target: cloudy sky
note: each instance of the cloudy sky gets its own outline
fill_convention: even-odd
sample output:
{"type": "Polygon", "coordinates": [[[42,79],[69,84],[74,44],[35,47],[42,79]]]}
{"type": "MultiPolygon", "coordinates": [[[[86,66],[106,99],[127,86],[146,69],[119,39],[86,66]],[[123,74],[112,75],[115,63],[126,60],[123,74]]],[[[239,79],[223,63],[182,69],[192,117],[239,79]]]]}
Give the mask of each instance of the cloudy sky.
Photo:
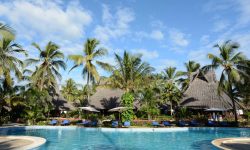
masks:
{"type": "MultiPolygon", "coordinates": [[[[83,44],[86,39],[94,37],[101,41],[101,46],[109,49],[109,55],[101,59],[113,64],[113,53],[122,54],[124,50],[134,53],[143,53],[143,60],[149,62],[159,72],[168,66],[175,66],[179,69],[184,69],[183,63],[191,59],[197,61],[203,65],[211,62],[205,57],[208,52],[217,53],[216,49],[212,48],[214,44],[222,42],[226,40],[233,40],[239,42],[241,46],[240,50],[250,57],[250,0],[168,0],[129,0],[118,1],[116,0],[84,0],[78,1],[72,0],[68,1],[58,0],[52,2],[48,0],[24,1],[18,1],[0,0],[0,21],[8,24],[14,28],[17,32],[16,42],[24,46],[30,54],[30,57],[37,57],[38,53],[31,45],[32,42],[36,42],[43,48],[49,40],[59,44],[66,56],[70,54],[82,54],[83,44]]],[[[62,83],[69,78],[73,78],[79,83],[85,83],[81,76],[81,69],[76,69],[69,73],[68,71],[72,66],[72,62],[67,61],[68,68],[66,72],[61,70],[63,77],[62,83]]],[[[101,75],[108,75],[101,68],[99,71],[101,75]]]]}

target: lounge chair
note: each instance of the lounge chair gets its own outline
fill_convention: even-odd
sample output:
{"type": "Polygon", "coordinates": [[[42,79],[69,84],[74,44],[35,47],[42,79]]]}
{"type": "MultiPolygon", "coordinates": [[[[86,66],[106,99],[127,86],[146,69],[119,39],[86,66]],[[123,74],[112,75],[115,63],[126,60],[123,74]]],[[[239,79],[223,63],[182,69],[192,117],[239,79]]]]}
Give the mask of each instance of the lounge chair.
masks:
{"type": "Polygon", "coordinates": [[[113,128],[119,127],[118,126],[118,121],[112,121],[112,124],[111,124],[113,128]]]}
{"type": "Polygon", "coordinates": [[[97,127],[98,122],[96,121],[92,121],[91,123],[90,121],[90,125],[93,127],[97,127]]]}
{"type": "Polygon", "coordinates": [[[181,121],[181,119],[178,123],[179,126],[182,127],[188,126],[188,123],[184,122],[186,121],[181,121]]]}
{"type": "Polygon", "coordinates": [[[86,120],[84,121],[80,122],[82,123],[77,123],[77,125],[89,126],[90,122],[91,121],[86,120]]]}
{"type": "Polygon", "coordinates": [[[159,127],[160,126],[159,122],[155,121],[153,121],[152,124],[153,127],[159,127]]]}
{"type": "Polygon", "coordinates": [[[199,126],[201,124],[199,123],[195,120],[191,120],[193,121],[190,121],[189,125],[192,126],[199,126]]]}
{"type": "Polygon", "coordinates": [[[55,125],[59,122],[56,120],[51,120],[49,124],[50,125],[55,125]]]}
{"type": "Polygon", "coordinates": [[[207,124],[209,127],[215,127],[216,125],[217,124],[213,121],[209,120],[207,124]]]}
{"type": "Polygon", "coordinates": [[[223,121],[218,123],[220,124],[219,125],[223,127],[228,127],[229,125],[227,122],[223,121]]]}
{"type": "Polygon", "coordinates": [[[164,126],[172,126],[172,123],[171,125],[169,121],[164,121],[162,122],[164,126]]]}
{"type": "Polygon", "coordinates": [[[123,125],[125,127],[130,127],[131,123],[130,125],[130,121],[125,121],[123,125]]]}
{"type": "Polygon", "coordinates": [[[70,124],[70,121],[68,120],[62,120],[64,121],[60,124],[63,125],[65,126],[70,124]]]}

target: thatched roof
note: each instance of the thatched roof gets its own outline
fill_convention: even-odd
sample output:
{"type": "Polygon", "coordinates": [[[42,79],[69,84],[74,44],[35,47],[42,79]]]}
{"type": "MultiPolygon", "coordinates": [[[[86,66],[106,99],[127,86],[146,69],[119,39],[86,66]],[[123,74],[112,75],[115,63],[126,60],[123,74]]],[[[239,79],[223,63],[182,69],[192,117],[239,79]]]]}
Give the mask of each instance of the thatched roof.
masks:
{"type": "Polygon", "coordinates": [[[97,109],[109,109],[120,106],[121,98],[124,93],[124,91],[119,89],[114,89],[106,87],[97,87],[96,90],[95,94],[94,94],[90,97],[90,101],[89,104],[97,109]]]}
{"type": "Polygon", "coordinates": [[[72,110],[76,110],[76,106],[75,108],[72,103],[68,102],[62,95],[58,87],[55,88],[56,95],[54,96],[52,101],[55,107],[55,110],[68,110],[66,111],[72,110]]]}
{"type": "MultiPolygon", "coordinates": [[[[216,76],[214,71],[210,71],[204,75],[200,72],[197,72],[192,75],[190,80],[190,84],[188,88],[184,93],[184,97],[181,101],[180,105],[183,106],[196,109],[209,109],[213,108],[224,109],[228,110],[233,108],[232,106],[232,102],[228,95],[226,93],[222,92],[219,94],[217,89],[218,85],[218,83],[216,79],[216,76]]],[[[239,105],[236,106],[239,107],[239,105]]]]}
{"type": "Polygon", "coordinates": [[[67,110],[67,111],[71,110],[75,110],[77,108],[75,107],[70,103],[62,97],[61,96],[57,97],[59,98],[53,99],[53,101],[52,101],[55,107],[55,110],[67,110]]]}

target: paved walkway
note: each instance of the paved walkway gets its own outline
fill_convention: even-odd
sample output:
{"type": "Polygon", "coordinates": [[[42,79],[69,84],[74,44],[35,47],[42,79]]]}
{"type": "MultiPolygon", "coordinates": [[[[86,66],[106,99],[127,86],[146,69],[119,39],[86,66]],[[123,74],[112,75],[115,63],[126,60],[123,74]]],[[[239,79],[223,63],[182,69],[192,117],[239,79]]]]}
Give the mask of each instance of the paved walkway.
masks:
{"type": "Polygon", "coordinates": [[[45,143],[47,141],[44,138],[28,136],[0,136],[0,150],[24,150],[34,148],[39,146],[45,143]]]}
{"type": "Polygon", "coordinates": [[[212,144],[219,148],[223,149],[224,150],[250,150],[250,138],[220,138],[222,139],[217,139],[212,141],[212,144]]]}

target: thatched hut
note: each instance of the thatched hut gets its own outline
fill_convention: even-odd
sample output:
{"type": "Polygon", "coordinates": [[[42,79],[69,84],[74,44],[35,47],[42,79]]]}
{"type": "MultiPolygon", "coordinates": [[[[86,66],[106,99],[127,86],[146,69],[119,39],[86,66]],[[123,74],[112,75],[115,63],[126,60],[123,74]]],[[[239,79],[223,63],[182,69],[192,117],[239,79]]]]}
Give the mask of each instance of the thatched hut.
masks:
{"type": "Polygon", "coordinates": [[[121,104],[121,98],[124,93],[124,91],[119,89],[114,89],[106,87],[98,87],[97,86],[96,91],[90,98],[90,103],[89,101],[90,106],[97,108],[96,109],[103,110],[112,109],[110,108],[119,107],[121,104]]]}
{"type": "MultiPolygon", "coordinates": [[[[184,106],[188,108],[197,109],[213,109],[230,110],[233,108],[231,99],[229,97],[226,93],[222,92],[218,93],[218,83],[216,79],[216,76],[214,71],[209,71],[204,75],[203,73],[199,72],[193,73],[190,80],[190,84],[188,88],[184,93],[184,96],[180,103],[181,106],[184,106]]],[[[236,107],[239,107],[238,103],[236,107]]]]}

